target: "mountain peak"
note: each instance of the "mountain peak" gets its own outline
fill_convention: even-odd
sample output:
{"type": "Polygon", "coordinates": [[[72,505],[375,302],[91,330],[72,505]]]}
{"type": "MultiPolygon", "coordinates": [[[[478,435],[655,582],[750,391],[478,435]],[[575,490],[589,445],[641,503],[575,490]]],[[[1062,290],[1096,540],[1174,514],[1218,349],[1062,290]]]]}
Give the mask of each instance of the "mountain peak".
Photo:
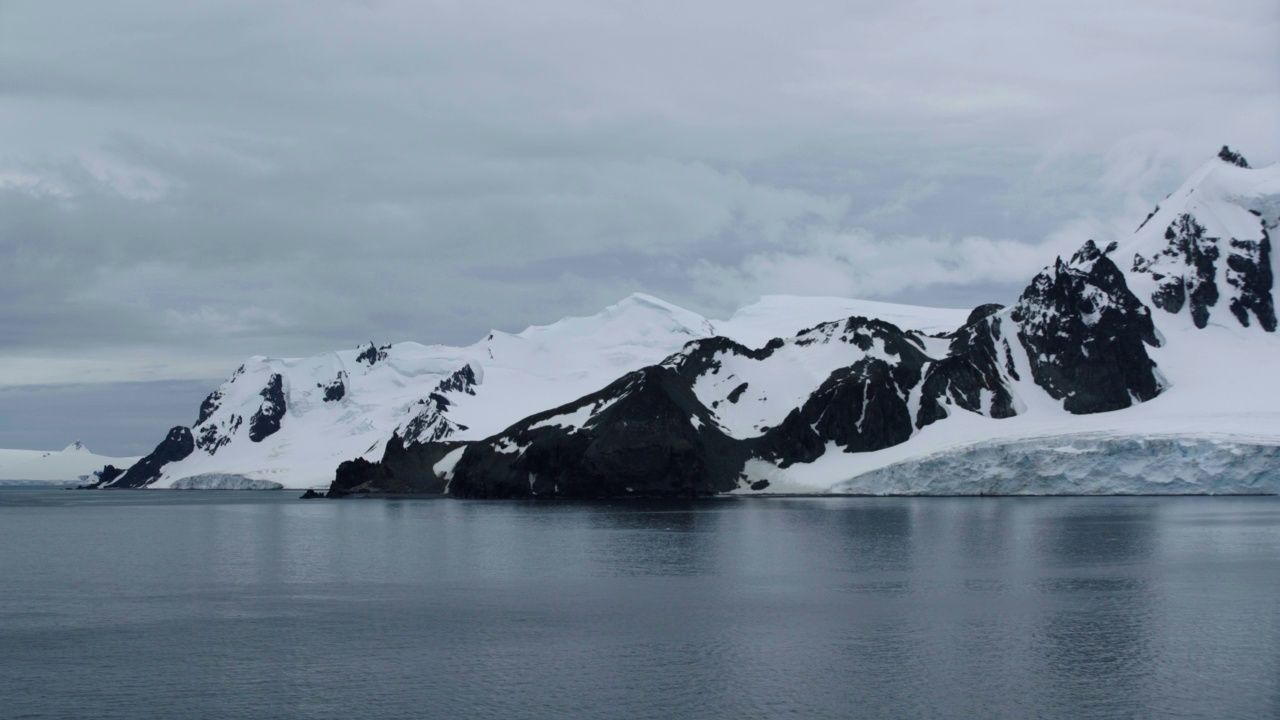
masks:
{"type": "Polygon", "coordinates": [[[1217,157],[1222,160],[1242,168],[1250,168],[1249,164],[1242,155],[1232,150],[1227,145],[1223,145],[1217,156],[1217,157]]]}
{"type": "Polygon", "coordinates": [[[713,328],[708,320],[699,314],[646,294],[634,293],[594,315],[567,317],[549,325],[532,326],[517,334],[517,338],[530,339],[535,337],[568,336],[593,337],[607,344],[622,339],[629,341],[673,333],[683,336],[702,337],[713,333],[713,328]]]}
{"type": "Polygon", "coordinates": [[[663,309],[680,309],[675,306],[657,297],[643,293],[636,292],[627,296],[617,303],[618,306],[629,306],[636,305],[657,307],[663,309]]]}
{"type": "Polygon", "coordinates": [[[662,314],[676,318],[688,324],[700,325],[706,320],[695,313],[651,295],[640,293],[632,293],[618,302],[606,308],[602,314],[617,314],[633,309],[640,309],[650,311],[656,311],[662,314]]]}
{"type": "Polygon", "coordinates": [[[84,444],[79,440],[77,440],[64,448],[62,452],[83,452],[88,453],[89,451],[84,444]]]}

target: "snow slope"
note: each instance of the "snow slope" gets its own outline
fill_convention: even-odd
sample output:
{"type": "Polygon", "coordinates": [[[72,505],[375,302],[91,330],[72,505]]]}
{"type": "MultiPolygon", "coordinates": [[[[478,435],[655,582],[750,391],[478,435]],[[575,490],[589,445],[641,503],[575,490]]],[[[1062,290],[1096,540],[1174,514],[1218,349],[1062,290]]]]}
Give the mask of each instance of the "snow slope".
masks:
{"type": "Polygon", "coordinates": [[[463,347],[401,343],[363,347],[301,359],[251,358],[208,399],[192,431],[196,450],[182,460],[166,464],[160,476],[146,486],[162,488],[193,476],[233,476],[279,484],[290,488],[327,487],[339,462],[356,458],[378,461],[394,432],[411,440],[476,440],[492,435],[522,418],[588,394],[628,372],[661,362],[691,340],[726,334],[750,343],[796,332],[822,321],[844,317],[852,310],[873,310],[918,318],[921,327],[944,330],[962,322],[967,311],[925,309],[831,298],[766,297],[726,321],[716,322],[653,297],[637,293],[593,316],[569,318],[513,334],[495,331],[474,345],[463,347]],[[263,418],[259,434],[270,432],[254,440],[255,417],[263,418]],[[267,398],[278,375],[278,398],[267,398]],[[272,408],[282,411],[272,430],[272,408]]]}
{"type": "Polygon", "coordinates": [[[0,482],[84,482],[94,473],[109,464],[122,468],[130,466],[140,458],[135,457],[117,458],[94,454],[80,442],[76,441],[60,451],[47,451],[0,449],[0,482]]]}

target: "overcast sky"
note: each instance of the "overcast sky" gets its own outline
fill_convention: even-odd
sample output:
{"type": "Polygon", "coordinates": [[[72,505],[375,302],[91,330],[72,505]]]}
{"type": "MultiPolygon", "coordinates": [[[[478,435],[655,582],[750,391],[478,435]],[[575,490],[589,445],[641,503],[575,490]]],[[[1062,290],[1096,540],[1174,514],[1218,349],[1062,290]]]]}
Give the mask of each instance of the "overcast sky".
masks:
{"type": "Polygon", "coordinates": [[[470,344],[491,328],[512,330],[598,309],[638,290],[719,318],[764,293],[832,294],[950,306],[1011,301],[1035,270],[1087,238],[1118,239],[1225,142],[1260,166],[1280,158],[1280,4],[1274,0],[1010,2],[713,1],[345,1],[0,1],[0,446],[60,447],[79,434],[98,451],[149,449],[172,423],[192,423],[198,401],[247,355],[307,355],[373,340],[470,344]]]}

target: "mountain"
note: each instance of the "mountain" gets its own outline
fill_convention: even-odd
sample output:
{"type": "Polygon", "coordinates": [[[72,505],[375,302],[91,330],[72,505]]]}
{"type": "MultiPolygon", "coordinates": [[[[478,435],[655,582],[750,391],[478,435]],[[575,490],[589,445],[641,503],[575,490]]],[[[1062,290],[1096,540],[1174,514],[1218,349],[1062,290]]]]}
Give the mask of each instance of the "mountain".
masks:
{"type": "Polygon", "coordinates": [[[946,310],[831,298],[765,298],[724,321],[712,321],[649,296],[635,295],[593,317],[572,318],[512,335],[495,332],[469,348],[378,344],[302,360],[251,359],[204,402],[193,427],[175,427],[153,453],[101,487],[329,487],[330,496],[361,492],[445,493],[461,497],[581,497],[779,492],[918,493],[1280,493],[1280,390],[1271,235],[1280,223],[1280,165],[1256,170],[1226,147],[1153,212],[1129,240],[1102,248],[1091,241],[1037,273],[1013,305],[946,310]]]}
{"type": "Polygon", "coordinates": [[[140,458],[135,457],[117,458],[94,454],[84,444],[77,440],[60,451],[48,451],[0,449],[0,484],[96,482],[100,479],[97,473],[106,465],[123,468],[135,464],[140,458]]]}

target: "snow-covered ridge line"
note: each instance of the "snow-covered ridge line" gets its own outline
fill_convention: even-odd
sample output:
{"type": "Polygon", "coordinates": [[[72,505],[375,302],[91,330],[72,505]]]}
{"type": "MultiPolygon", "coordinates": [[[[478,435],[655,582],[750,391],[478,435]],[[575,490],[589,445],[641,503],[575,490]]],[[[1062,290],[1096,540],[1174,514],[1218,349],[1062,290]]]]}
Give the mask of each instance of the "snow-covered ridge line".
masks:
{"type": "MultiPolygon", "coordinates": [[[[648,295],[634,294],[592,316],[568,318],[512,334],[494,331],[470,347],[372,342],[353,349],[304,358],[251,357],[203,402],[193,425],[177,433],[164,451],[165,462],[137,468],[108,484],[113,487],[169,487],[182,477],[224,474],[284,484],[288,487],[328,487],[340,462],[357,458],[378,461],[394,436],[413,442],[475,441],[493,434],[523,418],[593,392],[625,373],[662,361],[690,341],[729,331],[750,336],[790,335],[822,320],[842,317],[852,306],[899,307],[837,298],[766,297],[726,321],[713,321],[648,295]]],[[[965,311],[901,307],[899,314],[917,317],[923,325],[936,326],[940,318],[962,321],[965,311]]]]}
{"type": "MultiPolygon", "coordinates": [[[[633,295],[593,316],[568,318],[513,334],[494,331],[471,347],[371,343],[352,350],[299,359],[252,358],[203,403],[193,426],[174,428],[153,454],[104,486],[171,487],[223,476],[290,487],[329,487],[331,494],[361,491],[439,493],[475,497],[833,491],[862,479],[887,492],[920,487],[904,474],[974,462],[980,473],[1001,446],[1054,454],[1035,438],[1071,436],[1095,449],[1076,453],[1079,471],[1113,471],[1100,460],[1108,454],[1171,457],[1186,446],[1206,474],[1220,458],[1243,457],[1240,467],[1266,465],[1270,450],[1224,452],[1209,434],[1226,433],[1233,448],[1271,447],[1280,436],[1280,344],[1274,331],[1275,256],[1269,243],[1280,219],[1280,166],[1255,169],[1226,149],[1165,201],[1130,240],[1101,247],[1089,241],[1070,257],[1050,260],[1013,305],[951,311],[836,298],[765,297],[723,321],[714,321],[647,295],[633,295]]],[[[1149,480],[1152,490],[1220,492],[1204,473],[1178,485],[1149,480]]],[[[1062,475],[1043,483],[1063,485],[1065,492],[1105,492],[1106,478],[1091,486],[1062,475]]],[[[993,480],[960,484],[977,492],[1019,485],[993,480]]],[[[1115,492],[1131,492],[1138,474],[1116,474],[1115,492]]],[[[1026,459],[1015,463],[1023,472],[1048,479],[1048,470],[1026,459]]],[[[1270,488],[1266,478],[1239,486],[1270,488]]]]}

